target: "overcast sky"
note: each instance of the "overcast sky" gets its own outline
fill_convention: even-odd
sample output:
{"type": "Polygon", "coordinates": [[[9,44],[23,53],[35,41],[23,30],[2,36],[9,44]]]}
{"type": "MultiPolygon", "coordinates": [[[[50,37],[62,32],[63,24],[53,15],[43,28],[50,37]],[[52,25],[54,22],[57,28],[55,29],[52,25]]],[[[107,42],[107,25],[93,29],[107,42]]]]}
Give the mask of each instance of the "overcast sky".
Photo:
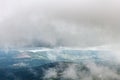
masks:
{"type": "Polygon", "coordinates": [[[107,45],[119,44],[120,42],[120,13],[120,1],[118,0],[0,0],[0,47],[22,47],[26,46],[31,47],[57,47],[61,46],[74,47],[91,47],[107,45]]]}

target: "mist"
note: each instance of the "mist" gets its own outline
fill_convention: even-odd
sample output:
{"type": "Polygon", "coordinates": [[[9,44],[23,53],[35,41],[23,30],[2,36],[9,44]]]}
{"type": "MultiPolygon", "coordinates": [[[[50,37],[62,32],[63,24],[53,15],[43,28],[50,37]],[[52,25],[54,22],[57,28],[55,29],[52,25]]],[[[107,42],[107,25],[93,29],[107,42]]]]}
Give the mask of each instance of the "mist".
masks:
{"type": "Polygon", "coordinates": [[[3,0],[5,1],[0,0],[0,47],[57,47],[61,46],[68,47],[94,47],[98,46],[111,45],[115,44],[119,45],[119,39],[120,41],[119,32],[119,28],[120,22],[119,24],[120,16],[120,7],[119,5],[120,1],[118,0],[66,0],[37,0],[20,0],[22,1],[14,0],[3,0]]]}

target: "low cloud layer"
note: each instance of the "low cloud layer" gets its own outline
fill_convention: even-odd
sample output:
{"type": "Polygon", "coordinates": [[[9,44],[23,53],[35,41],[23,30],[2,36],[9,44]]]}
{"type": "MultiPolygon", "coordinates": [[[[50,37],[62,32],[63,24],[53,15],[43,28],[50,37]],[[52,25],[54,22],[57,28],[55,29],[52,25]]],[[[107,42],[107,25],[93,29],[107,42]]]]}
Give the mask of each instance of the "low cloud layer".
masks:
{"type": "Polygon", "coordinates": [[[76,63],[72,64],[68,63],[68,64],[63,63],[59,65],[58,66],[53,68],[48,68],[50,69],[46,70],[44,78],[46,80],[53,79],[57,79],[68,80],[66,79],[71,80],[115,80],[113,79],[118,80],[120,79],[119,75],[119,71],[117,71],[117,68],[113,69],[115,68],[110,68],[111,66],[106,65],[108,66],[99,65],[93,62],[87,62],[89,63],[81,64],[74,64],[76,63]]]}
{"type": "Polygon", "coordinates": [[[120,39],[119,34],[119,30],[120,22],[119,24],[120,18],[120,9],[119,11],[120,6],[119,5],[120,1],[118,0],[67,0],[57,0],[59,1],[53,0],[20,0],[22,1],[14,0],[3,0],[5,1],[0,0],[0,47],[23,47],[27,46],[30,47],[57,47],[61,46],[74,47],[91,47],[105,45],[118,44],[120,39]]]}

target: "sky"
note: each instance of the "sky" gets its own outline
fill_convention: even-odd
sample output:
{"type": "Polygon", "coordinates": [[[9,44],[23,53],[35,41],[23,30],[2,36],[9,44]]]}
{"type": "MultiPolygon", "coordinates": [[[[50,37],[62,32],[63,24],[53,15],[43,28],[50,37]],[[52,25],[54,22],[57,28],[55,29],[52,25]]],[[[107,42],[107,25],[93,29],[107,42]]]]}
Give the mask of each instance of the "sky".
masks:
{"type": "Polygon", "coordinates": [[[119,31],[120,27],[120,22],[119,24],[120,18],[120,1],[118,0],[4,0],[0,0],[0,47],[57,47],[61,46],[66,47],[78,47],[83,48],[94,47],[105,46],[103,47],[110,46],[114,46],[118,48],[120,41],[119,31]]]}

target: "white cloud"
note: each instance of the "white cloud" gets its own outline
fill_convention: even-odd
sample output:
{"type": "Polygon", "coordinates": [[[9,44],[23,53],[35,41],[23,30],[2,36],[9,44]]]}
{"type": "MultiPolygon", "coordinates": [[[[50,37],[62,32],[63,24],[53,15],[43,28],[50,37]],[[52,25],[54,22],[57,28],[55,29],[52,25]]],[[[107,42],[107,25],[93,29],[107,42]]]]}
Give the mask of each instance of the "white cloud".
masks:
{"type": "Polygon", "coordinates": [[[68,64],[70,63],[66,64],[68,63],[62,64],[60,64],[55,67],[51,68],[47,70],[46,71],[45,76],[50,76],[46,78],[48,79],[53,78],[53,77],[57,79],[58,79],[58,77],[63,79],[63,80],[67,79],[74,80],[80,80],[78,79],[85,80],[94,80],[92,79],[101,80],[115,80],[113,79],[119,80],[120,78],[118,73],[117,72],[117,68],[113,69],[115,68],[110,68],[110,66],[99,65],[93,62],[90,62],[82,64],[77,64],[73,63],[72,65],[72,63],[68,64]],[[54,77],[53,75],[54,73],[54,77]]]}
{"type": "Polygon", "coordinates": [[[120,6],[119,5],[120,1],[116,0],[65,0],[57,0],[59,1],[53,0],[20,0],[22,1],[16,0],[10,0],[12,1],[7,0],[3,1],[1,0],[0,17],[1,18],[0,23],[0,46],[3,47],[10,47],[37,46],[43,46],[47,47],[54,46],[72,46],[77,47],[75,46],[84,47],[98,46],[105,45],[110,45],[115,43],[119,43],[119,23],[120,17],[119,18],[120,9],[119,11],[120,6]]]}
{"type": "Polygon", "coordinates": [[[51,68],[50,70],[49,68],[48,72],[47,70],[44,77],[46,79],[54,78],[57,78],[57,74],[56,70],[51,68]]]}

